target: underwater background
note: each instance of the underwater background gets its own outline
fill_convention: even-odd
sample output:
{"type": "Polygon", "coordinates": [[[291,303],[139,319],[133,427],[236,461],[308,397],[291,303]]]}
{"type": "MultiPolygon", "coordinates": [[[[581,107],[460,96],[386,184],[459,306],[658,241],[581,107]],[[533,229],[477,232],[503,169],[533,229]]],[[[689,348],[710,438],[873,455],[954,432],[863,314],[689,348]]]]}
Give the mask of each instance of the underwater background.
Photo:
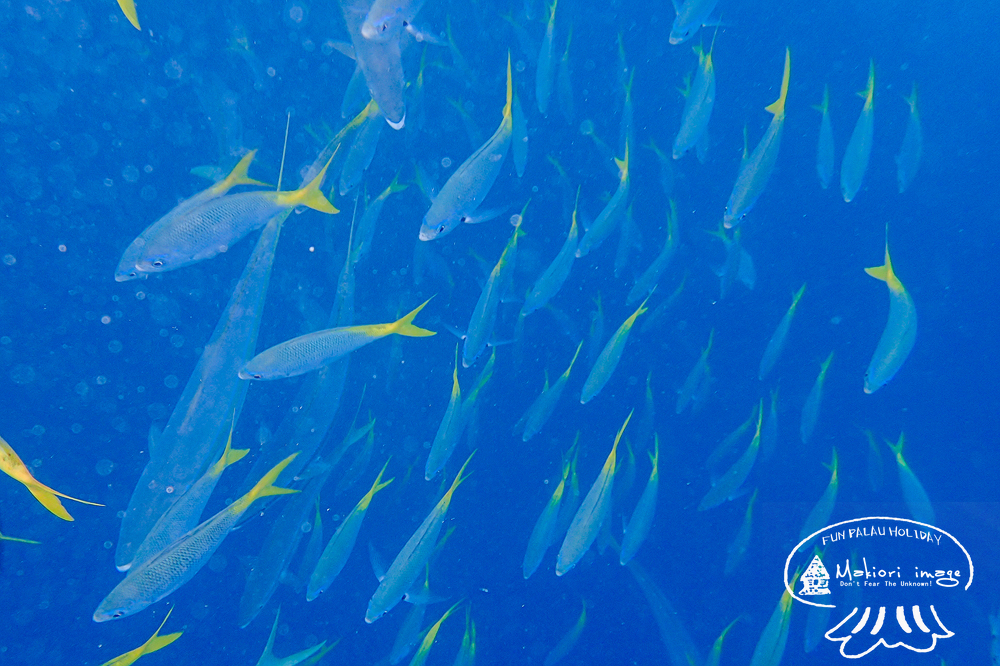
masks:
{"type": "MultiPolygon", "coordinates": [[[[147,432],[171,413],[254,248],[252,239],[195,266],[119,284],[113,274],[122,252],[145,227],[208,184],[190,169],[216,164],[226,173],[246,150],[259,149],[250,176],[276,184],[290,112],[284,181],[294,188],[332,134],[348,123],[340,107],[355,65],[334,44],[349,38],[337,4],[311,2],[140,3],[141,32],[131,27],[113,2],[0,0],[0,432],[42,483],[104,507],[66,504],[76,521],[58,521],[10,478],[0,478],[0,532],[42,543],[0,542],[0,664],[100,664],[146,640],[171,605],[177,607],[163,631],[185,631],[180,639],[142,663],[257,664],[279,603],[278,655],[340,639],[321,663],[376,663],[388,656],[409,604],[368,625],[364,607],[378,584],[367,555],[369,543],[390,562],[472,451],[471,476],[455,491],[444,529],[455,529],[431,564],[427,626],[463,597],[477,626],[478,663],[540,664],[587,607],[586,624],[565,664],[679,663],[668,645],[692,641],[703,659],[726,624],[741,617],[727,636],[720,663],[747,663],[783,591],[781,567],[828,481],[832,447],[838,449],[840,489],[830,522],[872,515],[910,517],[891,450],[881,442],[906,434],[906,461],[932,500],[939,526],[961,540],[978,568],[969,592],[941,602],[942,619],[955,634],[928,654],[882,648],[865,657],[868,663],[983,664],[997,654],[987,617],[1000,609],[1000,492],[996,220],[1000,207],[996,29],[1000,10],[992,3],[719,1],[713,57],[718,85],[704,164],[693,155],[661,164],[649,141],[669,151],[685,100],[678,90],[699,61],[690,46],[713,41],[714,24],[678,46],[667,41],[675,11],[669,2],[559,2],[555,52],[561,56],[571,27],[572,116],[553,98],[544,117],[534,101],[536,63],[548,13],[541,3],[428,1],[418,13],[420,28],[441,35],[444,45],[409,43],[402,56],[410,95],[424,56],[422,121],[384,130],[361,187],[373,198],[397,175],[410,186],[386,201],[369,255],[355,266],[354,322],[389,322],[434,296],[416,322],[438,335],[378,341],[354,353],[327,440],[337,445],[357,420],[374,419],[374,454],[354,486],[337,495],[338,472],[318,495],[324,533],[330,536],[388,458],[393,483],[374,499],[351,559],[328,591],[308,604],[290,574],[248,628],[238,628],[239,596],[286,498],[254,506],[194,581],[137,616],[95,625],[93,610],[120,579],[114,560],[121,518],[148,458],[147,432]],[[689,639],[661,628],[637,578],[597,545],[564,577],[553,574],[558,541],[531,578],[521,575],[525,545],[578,431],[581,497],[597,477],[623,420],[636,409],[625,436],[635,456],[631,483],[618,476],[609,532],[617,540],[650,475],[651,431],[660,436],[659,491],[652,531],[635,558],[668,601],[689,639]],[[529,159],[521,178],[508,160],[487,199],[505,213],[426,243],[416,237],[428,203],[414,182],[415,164],[440,186],[501,120],[507,52],[527,117],[529,159]],[[495,367],[463,439],[441,477],[425,482],[421,471],[451,394],[456,342],[514,228],[506,222],[528,199],[510,293],[495,324],[495,367]],[[582,125],[619,157],[624,88],[631,75],[633,115],[629,167],[635,229],[616,277],[619,232],[576,263],[549,311],[532,314],[514,340],[520,299],[563,244],[578,185],[581,225],[595,219],[618,185],[617,168],[582,125]],[[771,118],[763,107],[777,99],[785,46],[792,59],[782,150],[765,191],[738,228],[757,273],[751,290],[737,280],[721,298],[718,271],[727,258],[716,232],[739,165],[745,126],[752,150],[771,118]],[[710,485],[709,453],[779,387],[777,448],[755,466],[742,494],[713,509],[697,510],[710,485]],[[838,162],[859,113],[871,58],[875,64],[874,143],[862,190],[850,204],[816,180],[818,105],[827,84],[838,162]],[[920,325],[913,351],[892,381],[870,396],[862,391],[865,370],[887,319],[886,288],[862,269],[882,264],[887,232],[895,271],[915,302],[920,325]],[[596,350],[636,308],[625,295],[664,244],[671,198],[677,208],[680,244],[603,391],[586,405],[578,397],[596,350]],[[584,345],[552,420],[528,443],[513,429],[545,383],[563,373],[581,339],[584,345]],[[917,81],[924,153],[913,185],[898,193],[895,162],[910,116],[905,99],[917,81]],[[765,381],[757,379],[760,356],[795,292],[806,283],[783,355],[765,381]],[[693,408],[675,414],[677,394],[713,332],[709,381],[693,408]],[[832,350],[819,418],[809,443],[800,441],[800,413],[824,360],[832,350]],[[752,535],[744,560],[727,576],[723,566],[755,488],[752,535]],[[451,100],[461,100],[480,136],[471,135],[451,100]],[[648,376],[655,415],[643,431],[648,376]],[[672,294],[675,299],[658,321],[642,325],[672,294]]],[[[357,191],[329,195],[340,214],[299,211],[284,224],[262,316],[257,350],[326,326],[349,239],[357,191]]],[[[232,441],[251,454],[221,477],[206,517],[243,493],[252,461],[271,446],[306,377],[251,384],[232,441]]],[[[804,652],[807,609],[794,604],[783,664],[830,663],[842,659],[830,640],[804,652]]],[[[463,637],[462,611],[443,626],[428,661],[451,664],[463,637]]],[[[489,352],[458,374],[463,393],[475,384],[489,352]]],[[[314,522],[311,509],[303,520],[303,550],[314,522]]]]}

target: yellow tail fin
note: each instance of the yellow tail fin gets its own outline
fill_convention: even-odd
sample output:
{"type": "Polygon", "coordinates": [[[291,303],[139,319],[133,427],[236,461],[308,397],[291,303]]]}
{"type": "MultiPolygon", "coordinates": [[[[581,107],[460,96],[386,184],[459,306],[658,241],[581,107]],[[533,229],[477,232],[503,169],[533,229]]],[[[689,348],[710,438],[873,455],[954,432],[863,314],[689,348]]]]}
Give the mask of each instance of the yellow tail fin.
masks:
{"type": "Polygon", "coordinates": [[[157,651],[171,644],[181,636],[183,632],[177,632],[162,636],[156,636],[149,641],[144,649],[143,654],[144,655],[157,651]]]}
{"type": "Polygon", "coordinates": [[[58,517],[66,521],[74,521],[74,519],[63,506],[58,498],[43,485],[25,484],[30,493],[49,511],[58,517]]]}
{"type": "MultiPolygon", "coordinates": [[[[512,80],[510,58],[510,54],[508,51],[507,72],[506,103],[503,112],[504,119],[511,118],[512,108],[512,98],[513,94],[512,87],[512,80]]],[[[553,14],[555,5],[553,3],[553,14]]]]}
{"type": "Polygon", "coordinates": [[[436,332],[431,331],[414,326],[412,322],[416,316],[427,304],[432,299],[429,299],[423,303],[409,313],[392,324],[390,332],[400,335],[410,337],[426,337],[435,335],[436,332]]]}
{"type": "Polygon", "coordinates": [[[287,205],[303,205],[323,213],[334,214],[340,211],[322,194],[321,187],[328,168],[333,159],[333,155],[324,167],[311,182],[301,189],[290,192],[277,194],[278,202],[287,205]]]}
{"type": "Polygon", "coordinates": [[[129,21],[137,30],[141,30],[135,7],[133,0],[118,0],[118,4],[126,17],[129,21]]]}
{"type": "Polygon", "coordinates": [[[784,116],[785,111],[785,107],[790,75],[790,50],[786,47],[785,59],[783,76],[779,99],[764,109],[776,116],[784,116]]]}
{"type": "Polygon", "coordinates": [[[284,488],[273,485],[275,481],[280,474],[292,461],[299,453],[295,453],[281,461],[259,480],[255,486],[249,491],[245,497],[249,499],[249,503],[259,498],[276,495],[293,494],[301,491],[292,489],[284,488]]]}
{"type": "Polygon", "coordinates": [[[232,439],[232,429],[231,429],[224,452],[218,461],[212,466],[212,473],[219,476],[227,467],[239,461],[248,454],[249,449],[231,449],[232,439]]]}

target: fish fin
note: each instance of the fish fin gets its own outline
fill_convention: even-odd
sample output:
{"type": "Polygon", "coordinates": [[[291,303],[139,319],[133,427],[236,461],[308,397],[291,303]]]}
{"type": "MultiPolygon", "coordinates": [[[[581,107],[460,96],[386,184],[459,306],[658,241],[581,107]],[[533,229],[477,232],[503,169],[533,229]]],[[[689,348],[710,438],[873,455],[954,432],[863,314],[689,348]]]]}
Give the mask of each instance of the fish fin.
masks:
{"type": "Polygon", "coordinates": [[[118,0],[118,4],[127,19],[137,30],[141,30],[135,7],[133,0],[118,0]]]}
{"type": "Polygon", "coordinates": [[[624,181],[628,179],[629,173],[629,144],[626,138],[624,158],[620,160],[615,157],[615,161],[621,173],[621,180],[624,181]]]}
{"type": "Polygon", "coordinates": [[[676,13],[680,14],[681,9],[682,5],[682,0],[672,0],[672,3],[676,13]]]}
{"type": "Polygon", "coordinates": [[[63,506],[58,498],[43,485],[25,484],[30,493],[48,510],[55,515],[63,520],[72,522],[74,519],[63,506]]]}
{"type": "Polygon", "coordinates": [[[155,636],[144,646],[142,654],[145,655],[159,650],[169,645],[175,641],[181,636],[183,632],[177,632],[161,636],[155,636]]]}
{"type": "Polygon", "coordinates": [[[378,552],[371,541],[368,545],[370,563],[377,579],[380,583],[385,578],[386,572],[386,568],[383,560],[379,552],[378,552]]]}
{"type": "Polygon", "coordinates": [[[323,168],[309,184],[299,190],[292,192],[278,194],[279,201],[297,205],[303,205],[323,213],[334,214],[340,212],[323,194],[320,189],[330,164],[336,154],[336,150],[323,168]]]}
{"type": "MultiPolygon", "coordinates": [[[[505,121],[511,120],[512,112],[512,98],[513,94],[511,68],[509,51],[508,50],[506,81],[506,102],[503,111],[503,117],[505,121]]],[[[554,15],[555,4],[553,2],[553,13],[554,15]]]]}
{"type": "Polygon", "coordinates": [[[886,265],[875,267],[869,267],[864,269],[867,274],[881,281],[888,282],[889,266],[886,265]]]}
{"type": "Polygon", "coordinates": [[[284,488],[273,485],[277,478],[299,453],[294,453],[283,460],[276,465],[263,477],[259,480],[247,495],[254,500],[261,497],[298,493],[299,490],[284,488]]]}
{"type": "Polygon", "coordinates": [[[865,106],[870,106],[872,103],[875,77],[874,62],[872,58],[870,61],[869,75],[866,89],[857,93],[859,97],[866,100],[865,106]]]}
{"type": "Polygon", "coordinates": [[[420,328],[413,325],[412,321],[416,316],[427,304],[432,299],[429,299],[423,303],[409,313],[392,324],[390,333],[411,337],[427,337],[437,334],[435,332],[420,328]]]}
{"type": "Polygon", "coordinates": [[[237,185],[257,185],[267,187],[272,187],[269,184],[249,178],[248,175],[248,169],[256,154],[257,150],[252,150],[245,154],[228,175],[217,187],[228,189],[237,185]]]}
{"type": "Polygon", "coordinates": [[[812,108],[824,114],[828,113],[829,107],[829,85],[825,83],[824,88],[824,93],[822,102],[818,105],[813,105],[812,108]]]}
{"type": "Polygon", "coordinates": [[[912,114],[917,113],[917,96],[918,98],[917,82],[913,81],[912,90],[910,96],[904,96],[904,99],[908,105],[912,114]]]}
{"type": "Polygon", "coordinates": [[[785,107],[790,75],[790,51],[786,46],[785,60],[783,76],[779,98],[773,103],[764,109],[776,116],[783,116],[785,112],[785,107]]]}

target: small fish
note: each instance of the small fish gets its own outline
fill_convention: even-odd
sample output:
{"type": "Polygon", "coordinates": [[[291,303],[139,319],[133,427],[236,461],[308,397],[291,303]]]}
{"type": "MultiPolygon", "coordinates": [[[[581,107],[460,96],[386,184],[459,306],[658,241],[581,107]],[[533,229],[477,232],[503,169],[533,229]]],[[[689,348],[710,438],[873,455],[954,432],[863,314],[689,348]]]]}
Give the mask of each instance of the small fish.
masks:
{"type": "Polygon", "coordinates": [[[905,437],[902,431],[896,444],[886,440],[886,443],[895,455],[900,483],[905,502],[914,520],[931,525],[936,524],[936,517],[934,509],[926,492],[921,483],[906,461],[903,456],[903,449],[905,442],[905,437]]]}
{"type": "MultiPolygon", "coordinates": [[[[508,290],[516,262],[517,244],[518,239],[523,233],[520,222],[512,234],[502,254],[490,273],[472,314],[462,349],[462,362],[464,367],[470,367],[484,351],[492,336],[501,300],[508,290]]],[[[521,212],[522,221],[528,203],[521,212]]]]}
{"type": "Polygon", "coordinates": [[[729,576],[733,573],[743,560],[749,547],[752,534],[752,513],[754,504],[758,494],[758,489],[755,489],[748,503],[744,518],[738,531],[733,540],[727,547],[727,556],[724,568],[724,575],[729,576]]]}
{"type": "Polygon", "coordinates": [[[637,552],[648,536],[655,515],[659,483],[658,466],[659,446],[658,435],[654,435],[654,452],[650,454],[652,468],[647,484],[625,529],[620,552],[620,564],[624,566],[637,552]]]}
{"type": "Polygon", "coordinates": [[[721,657],[721,653],[724,641],[728,633],[733,627],[742,617],[742,615],[733,620],[730,624],[725,627],[717,638],[713,645],[713,647],[705,663],[705,666],[719,666],[721,657]]]}
{"type": "Polygon", "coordinates": [[[767,417],[763,425],[761,439],[761,452],[762,458],[765,462],[770,459],[777,447],[778,435],[778,402],[779,388],[775,387],[770,393],[770,405],[767,417]]]}
{"type": "Polygon", "coordinates": [[[702,383],[709,372],[708,357],[711,351],[714,338],[714,329],[712,329],[706,346],[702,351],[701,355],[689,372],[681,388],[677,390],[678,396],[675,407],[675,414],[681,414],[694,399],[699,387],[702,383]]]}
{"type": "Polygon", "coordinates": [[[912,182],[919,169],[923,147],[923,137],[917,102],[917,85],[914,81],[910,97],[904,98],[909,108],[909,114],[907,126],[899,153],[895,157],[897,168],[897,179],[899,194],[904,193],[912,182]]]}
{"type": "Polygon", "coordinates": [[[379,473],[369,491],[363,496],[339,526],[325,547],[309,579],[306,596],[307,601],[311,601],[325,591],[342,570],[354,548],[358,534],[362,526],[366,513],[375,494],[390,484],[393,477],[383,482],[382,478],[388,466],[388,460],[379,473]]]}
{"type": "Polygon", "coordinates": [[[358,129],[344,159],[339,182],[339,193],[342,197],[359,185],[375,154],[384,124],[377,103],[372,99],[364,110],[365,120],[358,129]]]}
{"type": "Polygon", "coordinates": [[[803,444],[808,444],[812,437],[818,418],[823,395],[823,389],[827,371],[834,355],[832,351],[827,358],[821,365],[821,369],[807,397],[802,410],[800,425],[800,436],[803,444]]]}
{"type": "Polygon", "coordinates": [[[292,454],[274,467],[246,494],[192,530],[145,563],[131,568],[126,576],[103,600],[93,614],[94,622],[103,622],[135,614],[177,590],[190,580],[211,558],[226,537],[253,502],[262,497],[295,493],[299,491],[273,486],[276,477],[293,461],[297,454],[292,454]]]}
{"type": "MultiPolygon", "coordinates": [[[[792,596],[786,587],[756,645],[751,659],[750,666],[779,666],[786,646],[793,602],[792,596]]],[[[796,571],[790,582],[790,588],[794,589],[800,572],[796,571]]]]}
{"type": "Polygon", "coordinates": [[[552,386],[550,387],[546,378],[545,384],[541,393],[533,402],[519,423],[523,427],[522,440],[527,442],[542,429],[551,416],[564,390],[574,364],[583,345],[582,339],[577,347],[569,365],[552,386]]]}
{"type": "Polygon", "coordinates": [[[556,74],[555,45],[555,38],[554,33],[556,9],[558,0],[553,0],[549,10],[545,34],[543,38],[539,52],[536,70],[536,83],[535,88],[536,100],[539,111],[543,116],[547,115],[548,104],[556,74]]]}
{"type": "Polygon", "coordinates": [[[458,346],[456,346],[451,395],[445,412],[431,446],[425,466],[425,480],[430,481],[443,469],[458,443],[464,426],[462,405],[461,390],[458,378],[458,346]]]}
{"type": "Polygon", "coordinates": [[[476,628],[475,623],[471,617],[471,608],[467,607],[465,631],[459,651],[452,666],[474,666],[475,662],[476,648],[476,628]]]}
{"type": "Polygon", "coordinates": [[[350,261],[355,264],[370,251],[374,238],[376,226],[383,207],[386,201],[391,195],[405,190],[408,185],[399,183],[399,172],[397,172],[390,184],[368,205],[358,224],[358,228],[350,261]]]}
{"type": "Polygon", "coordinates": [[[599,475],[588,492],[573,518],[559,551],[555,570],[557,576],[562,576],[572,569],[587,552],[599,533],[610,512],[616,466],[616,454],[618,444],[632,416],[631,411],[617,434],[612,448],[599,475]]]}
{"type": "Polygon", "coordinates": [[[635,282],[626,299],[626,304],[631,305],[652,293],[663,274],[669,266],[675,254],[680,241],[680,236],[678,228],[677,210],[675,201],[671,199],[667,222],[667,235],[662,248],[659,254],[652,263],[635,282]]]}
{"type": "Polygon", "coordinates": [[[461,599],[450,607],[425,633],[417,650],[410,662],[408,666],[423,666],[427,659],[431,648],[434,643],[442,625],[457,609],[465,600],[461,599]]]}
{"type": "Polygon", "coordinates": [[[268,186],[247,176],[248,169],[257,151],[253,150],[247,153],[227,176],[210,187],[182,202],[143,231],[125,250],[115,271],[115,281],[121,282],[148,277],[148,273],[139,270],[136,265],[140,258],[147,243],[165,227],[173,223],[176,219],[210,201],[224,195],[232,188],[239,185],[247,185],[268,186]]]}
{"type": "Polygon", "coordinates": [[[628,317],[611,337],[598,356],[585,381],[581,394],[581,404],[585,404],[595,397],[603,388],[609,380],[617,367],[632,329],[638,316],[647,311],[646,304],[649,297],[647,297],[629,318],[628,317]]]}
{"type": "Polygon", "coordinates": [[[279,607],[270,633],[263,652],[255,666],[296,666],[304,663],[308,659],[325,648],[326,642],[324,641],[289,656],[278,658],[273,653],[273,648],[279,625],[280,615],[280,607],[279,607]]]}
{"type": "Polygon", "coordinates": [[[758,416],[756,433],[744,454],[729,468],[725,474],[712,484],[711,488],[701,501],[698,507],[699,511],[707,510],[734,498],[749,475],[752,469],[760,447],[761,429],[763,414],[762,400],[758,408],[758,416]]]}
{"type": "Polygon", "coordinates": [[[829,524],[829,520],[835,506],[839,487],[838,468],[838,460],[836,448],[833,448],[831,465],[826,465],[831,472],[831,478],[823,494],[808,515],[799,535],[800,541],[829,524]]]}
{"type": "Polygon", "coordinates": [[[673,0],[676,16],[673,22],[669,36],[669,42],[673,45],[681,44],[691,38],[708,20],[719,0],[673,0]]]}
{"type": "Polygon", "coordinates": [[[860,115],[847,145],[841,166],[841,191],[845,202],[851,202],[855,197],[861,188],[871,153],[873,140],[873,97],[875,81],[874,63],[871,59],[866,90],[858,93],[865,101],[860,115]]]}
{"type": "Polygon", "coordinates": [[[825,84],[822,103],[813,107],[822,114],[821,119],[817,147],[817,160],[816,164],[817,174],[822,188],[827,189],[833,181],[835,165],[834,139],[829,110],[829,86],[825,84]]]}
{"type": "Polygon", "coordinates": [[[172,218],[170,222],[148,239],[135,265],[142,272],[152,273],[174,270],[211,258],[227,250],[251,232],[260,228],[277,215],[301,205],[329,214],[339,212],[326,198],[320,190],[329,162],[316,177],[301,189],[289,192],[259,191],[218,197],[172,218]]]}
{"type": "Polygon", "coordinates": [[[706,54],[700,45],[693,48],[699,60],[693,81],[683,92],[685,99],[681,120],[681,124],[673,145],[672,156],[675,160],[682,157],[699,142],[707,130],[713,108],[716,91],[716,81],[712,56],[714,49],[714,37],[712,46],[706,54]]]}
{"type": "Polygon", "coordinates": [[[570,654],[578,642],[586,623],[586,602],[582,602],[582,609],[577,621],[549,652],[543,662],[543,666],[553,666],[570,654]]]}
{"type": "Polygon", "coordinates": [[[620,171],[620,179],[618,187],[607,204],[591,225],[580,241],[575,254],[577,258],[581,258],[600,245],[614,230],[624,215],[627,206],[630,189],[629,166],[629,145],[625,146],[624,160],[614,159],[620,171]]]}
{"type": "Polygon", "coordinates": [[[74,520],[63,506],[58,498],[62,498],[93,506],[104,506],[104,505],[74,498],[59,492],[37,481],[26,466],[13,449],[4,439],[0,436],[0,470],[25,486],[28,490],[49,512],[66,521],[74,520]]]}
{"type": "Polygon", "coordinates": [[[429,241],[449,233],[462,223],[469,222],[496,181],[511,143],[512,131],[512,84],[510,58],[508,53],[507,72],[507,92],[502,121],[491,138],[467,159],[449,178],[433,201],[422,222],[419,237],[421,241],[429,241]]]}
{"type": "Polygon", "coordinates": [[[882,266],[866,268],[866,272],[873,277],[886,283],[889,293],[890,307],[888,320],[865,375],[864,391],[868,394],[873,393],[890,381],[900,369],[914,346],[917,330],[917,316],[914,301],[894,272],[890,258],[887,237],[885,249],[885,262],[882,266]]]}
{"type": "Polygon", "coordinates": [[[790,73],[790,51],[786,48],[784,69],[779,98],[765,109],[772,114],[772,119],[763,137],[748,158],[745,154],[741,163],[733,190],[725,209],[724,224],[725,228],[731,228],[739,224],[742,217],[750,211],[764,190],[774,170],[779,152],[785,116],[785,109],[790,73]]]}
{"type": "MultiPolygon", "coordinates": [[[[729,458],[739,442],[754,424],[757,414],[757,408],[752,408],[748,418],[727,435],[715,448],[706,460],[705,466],[710,472],[713,479],[721,475],[716,473],[719,467],[721,462],[729,458]]],[[[764,430],[767,424],[762,425],[762,439],[764,430]]]]}
{"type": "Polygon", "coordinates": [[[438,538],[455,491],[467,477],[464,471],[471,460],[473,453],[465,462],[457,474],[452,484],[400,551],[386,572],[369,603],[365,618],[366,623],[372,623],[397,605],[418,578],[437,546],[438,538]]]}
{"type": "Polygon", "coordinates": [[[763,381],[780,357],[785,345],[790,326],[800,300],[807,285],[803,284],[793,297],[792,303],[782,318],[768,342],[760,363],[758,378],[763,381]]]}
{"type": "Polygon", "coordinates": [[[129,666],[142,657],[157,651],[169,645],[179,638],[183,632],[177,632],[162,636],[158,634],[169,618],[174,608],[175,607],[171,607],[158,628],[150,638],[140,646],[106,662],[101,666],[129,666]]]}
{"type": "Polygon", "coordinates": [[[557,97],[561,111],[567,123],[572,125],[574,117],[574,97],[572,83],[572,72],[570,64],[569,53],[572,36],[572,24],[567,35],[565,48],[558,64],[556,77],[557,97]]]}
{"type": "Polygon", "coordinates": [[[733,231],[732,238],[727,235],[724,225],[720,224],[719,229],[710,233],[722,241],[726,255],[723,265],[716,272],[720,281],[720,293],[719,300],[724,299],[730,292],[733,285],[738,281],[751,290],[755,287],[756,274],[752,258],[743,245],[741,229],[737,228],[733,231]]]}
{"type": "Polygon", "coordinates": [[[414,326],[412,320],[428,303],[429,299],[396,322],[325,329],[297,337],[269,348],[248,361],[238,374],[241,379],[272,380],[296,376],[321,368],[354,351],[377,340],[393,334],[411,337],[425,337],[435,335],[434,332],[414,326]]]}
{"type": "Polygon", "coordinates": [[[540,565],[547,551],[557,538],[558,519],[563,498],[567,490],[567,483],[569,478],[576,442],[564,458],[562,466],[562,475],[560,480],[535,524],[530,535],[522,564],[522,570],[525,580],[531,577],[540,565]]]}
{"type": "Polygon", "coordinates": [[[578,228],[577,219],[579,192],[578,188],[576,204],[573,211],[569,232],[562,247],[548,267],[536,281],[526,296],[519,316],[523,317],[545,306],[560,290],[568,276],[572,267],[578,242],[578,228]]]}

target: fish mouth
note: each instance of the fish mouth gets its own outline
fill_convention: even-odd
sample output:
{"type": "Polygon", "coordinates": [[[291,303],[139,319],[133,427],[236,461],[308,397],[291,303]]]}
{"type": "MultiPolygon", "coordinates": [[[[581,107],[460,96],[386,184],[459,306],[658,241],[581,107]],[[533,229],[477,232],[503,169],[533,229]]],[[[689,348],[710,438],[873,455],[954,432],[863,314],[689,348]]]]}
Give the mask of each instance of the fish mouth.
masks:
{"type": "Polygon", "coordinates": [[[405,125],[406,116],[405,111],[398,122],[394,122],[387,117],[385,117],[386,121],[392,129],[397,130],[402,129],[405,125]]]}
{"type": "Polygon", "coordinates": [[[428,241],[433,240],[436,236],[433,231],[433,230],[427,227],[422,227],[419,233],[419,240],[424,241],[428,241]]]}

